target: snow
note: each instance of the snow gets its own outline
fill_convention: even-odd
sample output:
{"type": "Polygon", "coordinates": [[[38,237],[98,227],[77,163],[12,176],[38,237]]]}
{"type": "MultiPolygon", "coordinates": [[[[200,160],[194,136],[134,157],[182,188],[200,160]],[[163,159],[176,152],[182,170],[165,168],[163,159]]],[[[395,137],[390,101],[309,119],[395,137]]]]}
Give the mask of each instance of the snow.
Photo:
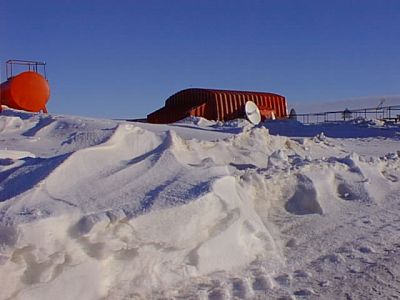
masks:
{"type": "Polygon", "coordinates": [[[310,102],[306,102],[292,103],[291,107],[295,109],[297,113],[317,113],[329,111],[343,111],[347,108],[351,110],[361,109],[368,108],[377,108],[380,104],[383,106],[392,106],[399,105],[400,101],[400,95],[388,95],[384,96],[376,96],[360,97],[356,97],[340,100],[330,101],[310,102]]]}
{"type": "Polygon", "coordinates": [[[242,119],[224,123],[195,118],[189,118],[175,124],[163,125],[35,114],[6,109],[0,116],[0,280],[5,288],[0,290],[0,299],[233,299],[291,299],[388,298],[399,297],[399,258],[400,126],[366,120],[306,125],[293,121],[274,121],[255,126],[242,119]]]}

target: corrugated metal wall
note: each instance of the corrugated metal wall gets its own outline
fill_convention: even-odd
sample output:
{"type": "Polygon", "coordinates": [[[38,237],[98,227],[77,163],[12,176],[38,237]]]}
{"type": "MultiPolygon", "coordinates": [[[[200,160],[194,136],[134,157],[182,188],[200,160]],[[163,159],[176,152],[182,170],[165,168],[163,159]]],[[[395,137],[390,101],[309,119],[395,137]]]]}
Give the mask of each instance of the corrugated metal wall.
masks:
{"type": "Polygon", "coordinates": [[[188,90],[183,90],[179,92],[178,92],[170,97],[165,101],[165,107],[179,107],[179,109],[189,109],[196,106],[201,105],[201,104],[206,102],[207,101],[207,97],[209,93],[206,92],[206,90],[198,89],[186,89],[188,90]]]}
{"type": "Polygon", "coordinates": [[[277,118],[288,118],[286,98],[280,95],[269,93],[251,92],[204,89],[186,89],[174,94],[165,101],[165,107],[158,110],[148,115],[147,120],[151,123],[170,123],[175,122],[190,115],[202,117],[212,120],[226,121],[245,116],[244,111],[246,101],[252,101],[259,107],[264,109],[273,110],[277,118]]]}
{"type": "Polygon", "coordinates": [[[185,110],[184,111],[180,110],[164,107],[152,113],[147,116],[147,121],[150,123],[160,124],[164,124],[173,123],[186,117],[190,116],[189,112],[185,110]]]}

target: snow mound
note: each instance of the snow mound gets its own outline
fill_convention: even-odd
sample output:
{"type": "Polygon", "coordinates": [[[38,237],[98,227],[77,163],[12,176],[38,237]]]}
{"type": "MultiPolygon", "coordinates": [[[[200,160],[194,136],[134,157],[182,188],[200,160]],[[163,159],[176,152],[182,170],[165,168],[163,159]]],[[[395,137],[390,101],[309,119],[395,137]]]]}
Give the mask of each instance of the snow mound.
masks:
{"type": "MultiPolygon", "coordinates": [[[[381,135],[345,139],[332,137],[331,132],[342,132],[354,124],[335,125],[336,130],[319,127],[317,133],[308,137],[309,129],[297,123],[271,123],[255,127],[243,121],[221,124],[200,119],[187,119],[180,123],[168,125],[154,125],[24,113],[7,110],[0,117],[2,140],[0,151],[0,279],[7,288],[0,291],[0,298],[37,299],[52,299],[61,295],[63,299],[183,298],[200,297],[212,299],[261,297],[267,294],[276,297],[309,297],[322,294],[333,296],[323,289],[336,284],[330,275],[334,268],[343,275],[347,267],[362,268],[345,258],[344,251],[356,251],[375,260],[382,247],[362,238],[373,222],[367,211],[388,211],[398,201],[400,166],[395,128],[390,129],[383,140],[381,135]],[[372,151],[356,151],[359,143],[369,144],[372,151]],[[297,133],[297,138],[290,138],[282,133],[292,131],[297,133]],[[359,231],[354,229],[360,220],[366,221],[359,231]],[[319,273],[326,283],[316,283],[319,273]],[[271,131],[280,131],[281,135],[270,135],[271,131]],[[332,238],[325,233],[332,232],[332,238]]],[[[386,216],[388,220],[393,220],[395,215],[386,216]]]]}

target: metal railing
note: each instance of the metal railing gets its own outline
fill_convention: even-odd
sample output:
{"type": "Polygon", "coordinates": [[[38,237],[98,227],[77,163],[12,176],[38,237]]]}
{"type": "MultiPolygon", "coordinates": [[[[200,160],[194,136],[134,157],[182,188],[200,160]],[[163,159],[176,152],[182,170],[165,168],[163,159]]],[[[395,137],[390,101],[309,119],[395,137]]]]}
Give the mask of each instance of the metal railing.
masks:
{"type": "Polygon", "coordinates": [[[296,114],[297,120],[305,124],[331,122],[347,121],[361,117],[367,119],[375,119],[382,120],[388,122],[400,122],[400,105],[393,105],[389,106],[372,108],[355,109],[351,110],[347,109],[340,111],[332,111],[316,113],[312,113],[296,114]]]}
{"type": "Polygon", "coordinates": [[[11,60],[7,60],[6,63],[6,75],[7,79],[13,77],[14,70],[16,66],[22,66],[25,70],[32,71],[38,73],[42,73],[43,77],[47,79],[46,68],[46,62],[35,61],[23,60],[18,60],[15,59],[11,60]],[[41,69],[41,72],[39,72],[39,69],[41,69]]]}

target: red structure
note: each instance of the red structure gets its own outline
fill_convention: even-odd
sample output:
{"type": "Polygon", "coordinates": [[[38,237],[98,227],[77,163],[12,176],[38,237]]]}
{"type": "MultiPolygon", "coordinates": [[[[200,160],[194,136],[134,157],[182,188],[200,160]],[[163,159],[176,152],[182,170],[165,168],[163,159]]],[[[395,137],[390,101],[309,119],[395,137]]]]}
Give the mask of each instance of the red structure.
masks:
{"type": "Polygon", "coordinates": [[[50,90],[48,82],[46,78],[45,63],[41,62],[14,60],[8,60],[6,64],[7,81],[0,84],[0,112],[1,110],[1,104],[5,105],[11,108],[33,112],[38,112],[40,111],[47,112],[46,105],[50,95],[50,90]],[[13,71],[13,66],[20,65],[26,67],[27,71],[22,72],[14,76],[13,71]],[[43,69],[44,76],[38,72],[38,67],[42,67],[43,69]]]}
{"type": "Polygon", "coordinates": [[[210,120],[214,120],[225,121],[245,117],[245,113],[244,109],[246,101],[252,101],[258,106],[263,120],[273,115],[279,119],[288,118],[286,98],[280,95],[271,93],[241,91],[219,90],[194,88],[192,89],[186,89],[178,92],[167,99],[164,107],[148,115],[146,120],[150,123],[157,123],[162,124],[175,122],[189,116],[196,116],[203,117],[210,120]]]}

